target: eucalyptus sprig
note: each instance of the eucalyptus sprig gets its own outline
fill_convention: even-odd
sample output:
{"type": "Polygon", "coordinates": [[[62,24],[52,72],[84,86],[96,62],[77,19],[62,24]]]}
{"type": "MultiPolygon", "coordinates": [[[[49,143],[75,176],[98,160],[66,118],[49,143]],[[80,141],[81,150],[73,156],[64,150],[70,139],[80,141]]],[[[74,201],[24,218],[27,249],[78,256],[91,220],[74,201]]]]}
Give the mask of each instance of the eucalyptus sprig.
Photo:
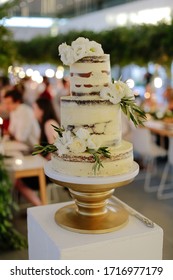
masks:
{"type": "Polygon", "coordinates": [[[93,155],[93,157],[95,161],[95,162],[92,169],[93,169],[94,173],[95,175],[96,173],[96,172],[100,170],[101,166],[102,168],[103,166],[101,158],[103,157],[110,158],[110,150],[109,152],[108,147],[101,147],[97,150],[93,149],[87,149],[87,152],[93,155]]]}
{"type": "Polygon", "coordinates": [[[136,127],[139,125],[143,125],[144,121],[146,121],[146,115],[144,111],[135,103],[135,99],[132,97],[123,97],[121,100],[120,105],[123,112],[127,117],[129,120],[131,119],[136,127]]]}
{"type": "Polygon", "coordinates": [[[53,152],[57,151],[57,147],[56,146],[52,144],[49,144],[44,146],[40,145],[34,145],[34,152],[33,150],[32,155],[34,155],[41,154],[45,156],[49,153],[53,153],[53,152]]]}
{"type": "Polygon", "coordinates": [[[58,134],[61,138],[63,136],[63,132],[66,130],[62,127],[58,127],[52,124],[51,124],[54,129],[58,134]]]}
{"type": "MultiPolygon", "coordinates": [[[[45,146],[37,144],[35,145],[34,146],[34,150],[32,154],[32,155],[43,154],[41,155],[45,156],[50,153],[52,153],[58,150],[56,146],[53,144],[46,144],[45,146]]],[[[58,127],[52,124],[51,124],[55,131],[58,133],[59,137],[62,137],[63,136],[63,132],[66,130],[62,127],[58,127]]]]}

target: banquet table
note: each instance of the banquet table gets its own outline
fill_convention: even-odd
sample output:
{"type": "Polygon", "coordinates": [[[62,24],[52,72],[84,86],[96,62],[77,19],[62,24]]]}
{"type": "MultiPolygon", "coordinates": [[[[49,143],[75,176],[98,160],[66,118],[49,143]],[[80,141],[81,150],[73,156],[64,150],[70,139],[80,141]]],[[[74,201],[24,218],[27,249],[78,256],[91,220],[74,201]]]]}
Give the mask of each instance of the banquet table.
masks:
{"type": "Polygon", "coordinates": [[[34,157],[31,155],[27,156],[25,156],[23,157],[22,164],[18,166],[13,166],[14,175],[15,179],[18,179],[28,177],[32,177],[37,176],[39,181],[39,187],[40,197],[42,204],[47,204],[46,185],[46,181],[43,167],[44,163],[44,159],[40,156],[36,156],[34,157]]]}
{"type": "Polygon", "coordinates": [[[171,125],[167,124],[166,125],[163,121],[152,120],[145,122],[145,127],[151,131],[152,132],[160,135],[161,136],[166,136],[170,138],[173,137],[173,126],[170,124],[171,125]]]}
{"type": "Polygon", "coordinates": [[[25,155],[26,152],[28,152],[28,148],[25,144],[14,141],[8,141],[3,143],[4,150],[4,154],[10,157],[6,159],[6,164],[8,167],[9,171],[13,173],[13,178],[16,179],[24,178],[29,177],[38,177],[40,197],[42,204],[47,204],[46,184],[46,180],[43,168],[46,161],[43,157],[39,155],[33,156],[30,154],[25,155]]]}
{"type": "Polygon", "coordinates": [[[3,140],[2,138],[2,142],[5,154],[10,154],[14,152],[14,151],[17,152],[27,153],[29,152],[29,148],[26,144],[13,140],[3,140]]]}
{"type": "MultiPolygon", "coordinates": [[[[145,122],[145,127],[151,131],[151,132],[159,135],[164,137],[168,137],[169,141],[168,152],[168,161],[164,168],[162,178],[160,184],[158,188],[158,198],[173,198],[173,191],[168,193],[164,193],[164,190],[168,184],[166,186],[166,181],[168,174],[170,165],[171,166],[173,166],[173,124],[168,124],[162,121],[152,120],[145,122]]],[[[172,183],[168,185],[171,187],[172,187],[172,183]]]]}

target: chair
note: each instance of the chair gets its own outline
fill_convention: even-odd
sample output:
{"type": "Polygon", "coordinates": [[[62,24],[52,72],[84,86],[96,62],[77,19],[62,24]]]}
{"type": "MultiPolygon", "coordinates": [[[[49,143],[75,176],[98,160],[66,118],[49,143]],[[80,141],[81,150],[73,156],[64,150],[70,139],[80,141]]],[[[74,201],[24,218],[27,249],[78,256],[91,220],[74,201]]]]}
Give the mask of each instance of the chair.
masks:
{"type": "Polygon", "coordinates": [[[156,145],[153,136],[149,130],[145,128],[141,127],[133,129],[132,134],[132,140],[134,152],[135,153],[140,156],[141,156],[144,161],[145,163],[146,161],[146,172],[144,184],[144,189],[146,192],[150,192],[157,191],[158,187],[158,185],[156,186],[152,186],[151,184],[151,180],[154,174],[153,171],[157,171],[157,163],[156,159],[159,157],[164,157],[167,155],[167,151],[163,148],[160,146],[156,145]]]}
{"type": "Polygon", "coordinates": [[[157,195],[158,199],[166,199],[173,198],[173,192],[168,192],[167,189],[168,191],[171,187],[173,190],[173,183],[172,179],[171,182],[167,182],[170,174],[170,177],[173,173],[171,171],[169,174],[169,169],[170,171],[173,167],[173,137],[169,137],[169,144],[168,157],[168,161],[164,168],[163,173],[160,184],[158,188],[157,195]]]}

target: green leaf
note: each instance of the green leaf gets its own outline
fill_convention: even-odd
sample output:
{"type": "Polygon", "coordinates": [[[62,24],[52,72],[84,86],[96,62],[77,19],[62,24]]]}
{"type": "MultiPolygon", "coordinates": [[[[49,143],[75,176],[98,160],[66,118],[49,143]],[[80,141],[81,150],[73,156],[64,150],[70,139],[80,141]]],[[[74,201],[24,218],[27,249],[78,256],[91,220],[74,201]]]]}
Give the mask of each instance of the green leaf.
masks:
{"type": "Polygon", "coordinates": [[[94,160],[95,162],[93,166],[93,170],[95,175],[97,172],[98,171],[99,171],[102,166],[102,168],[105,166],[103,166],[101,158],[103,157],[110,158],[110,150],[109,152],[108,147],[101,147],[97,150],[93,149],[87,149],[87,152],[93,155],[94,160]]]}
{"type": "Polygon", "coordinates": [[[63,131],[64,131],[66,130],[62,127],[58,127],[52,124],[51,124],[54,129],[58,134],[61,138],[63,135],[63,131]]]}
{"type": "Polygon", "coordinates": [[[144,111],[136,104],[134,99],[132,98],[134,97],[125,97],[121,99],[120,105],[123,112],[127,117],[127,118],[133,122],[135,126],[142,125],[143,125],[144,121],[146,121],[146,116],[144,111]]]}
{"type": "Polygon", "coordinates": [[[33,150],[32,155],[34,155],[41,154],[46,155],[50,153],[52,153],[56,151],[57,151],[57,147],[53,144],[49,144],[44,146],[40,145],[35,145],[34,148],[34,152],[33,150]]]}

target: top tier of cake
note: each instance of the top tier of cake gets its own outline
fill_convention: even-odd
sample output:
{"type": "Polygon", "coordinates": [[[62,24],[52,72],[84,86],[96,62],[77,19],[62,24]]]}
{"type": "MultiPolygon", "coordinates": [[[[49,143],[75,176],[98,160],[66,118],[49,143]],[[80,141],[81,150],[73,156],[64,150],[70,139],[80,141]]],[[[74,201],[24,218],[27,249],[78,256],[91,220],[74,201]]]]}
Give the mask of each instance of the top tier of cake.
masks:
{"type": "Polygon", "coordinates": [[[104,87],[102,86],[107,86],[111,81],[110,57],[110,56],[106,54],[105,55],[99,56],[91,56],[85,57],[72,64],[70,67],[70,84],[71,94],[74,96],[97,95],[101,94],[100,93],[100,90],[104,87]]]}

